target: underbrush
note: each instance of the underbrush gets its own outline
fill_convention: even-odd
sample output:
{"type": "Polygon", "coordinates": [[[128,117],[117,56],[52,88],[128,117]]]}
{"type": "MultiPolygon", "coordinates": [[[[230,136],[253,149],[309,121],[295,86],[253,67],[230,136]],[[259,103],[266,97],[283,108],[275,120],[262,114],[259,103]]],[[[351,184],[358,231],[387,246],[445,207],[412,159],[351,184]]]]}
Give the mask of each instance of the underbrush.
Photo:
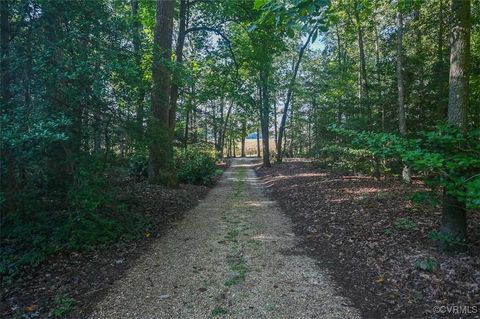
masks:
{"type": "Polygon", "coordinates": [[[175,155],[177,175],[179,182],[197,185],[209,185],[213,183],[215,179],[222,171],[218,169],[216,165],[215,152],[213,149],[208,149],[196,147],[189,147],[185,149],[176,149],[175,155]]]}
{"type": "MultiPolygon", "coordinates": [[[[132,213],[130,207],[135,200],[132,195],[126,196],[110,175],[117,174],[103,168],[100,161],[90,157],[81,159],[78,173],[68,191],[65,200],[64,209],[59,209],[55,198],[27,198],[30,204],[22,207],[16,211],[4,214],[1,227],[0,274],[5,281],[9,282],[26,267],[37,266],[51,256],[63,251],[78,251],[98,247],[104,247],[119,240],[130,240],[138,236],[148,223],[144,216],[132,213]]],[[[23,194],[26,198],[29,194],[23,194]]]]}
{"type": "MultiPolygon", "coordinates": [[[[66,185],[67,189],[51,192],[38,192],[39,187],[25,188],[18,196],[18,203],[23,203],[12,210],[4,213],[1,220],[0,265],[0,274],[5,282],[10,282],[26,268],[38,266],[51,256],[68,251],[78,251],[106,247],[115,242],[132,240],[141,236],[157,222],[165,212],[157,210],[152,214],[143,212],[144,207],[140,208],[138,202],[143,205],[146,199],[140,194],[134,192],[135,185],[146,184],[148,162],[146,153],[138,152],[129,159],[122,158],[110,153],[108,158],[84,154],[76,160],[77,166],[76,174],[66,185]]],[[[201,185],[211,185],[221,172],[216,165],[215,152],[207,148],[191,147],[175,151],[175,161],[179,183],[201,185]]],[[[146,192],[150,191],[161,197],[164,187],[152,185],[146,192]]],[[[171,198],[175,201],[183,201],[179,198],[171,198]]],[[[40,174],[37,180],[41,181],[40,174]]]]}
{"type": "Polygon", "coordinates": [[[41,212],[27,219],[15,217],[6,219],[3,230],[0,258],[0,272],[5,280],[10,281],[23,268],[27,266],[36,266],[55,253],[66,250],[82,250],[99,246],[105,246],[117,240],[130,240],[136,237],[144,227],[147,222],[140,216],[131,214],[125,211],[119,211],[109,214],[95,213],[41,212]]]}

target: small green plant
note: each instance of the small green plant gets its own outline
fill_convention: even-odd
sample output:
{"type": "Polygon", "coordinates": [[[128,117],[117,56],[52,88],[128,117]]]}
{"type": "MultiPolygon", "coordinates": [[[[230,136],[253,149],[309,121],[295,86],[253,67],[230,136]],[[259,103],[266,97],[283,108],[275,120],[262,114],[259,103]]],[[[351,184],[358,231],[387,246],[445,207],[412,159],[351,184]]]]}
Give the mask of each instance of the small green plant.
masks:
{"type": "Polygon", "coordinates": [[[409,198],[412,203],[416,205],[425,205],[433,207],[439,207],[440,205],[438,198],[436,198],[432,192],[423,191],[419,191],[410,195],[409,198]]]}
{"type": "Polygon", "coordinates": [[[244,281],[245,279],[246,273],[248,272],[248,268],[244,259],[240,257],[241,258],[234,258],[230,259],[228,263],[230,268],[235,274],[236,275],[229,279],[224,283],[226,287],[230,287],[238,284],[244,281]]]}
{"type": "Polygon", "coordinates": [[[231,241],[236,241],[237,238],[239,234],[239,231],[237,230],[231,230],[231,232],[230,230],[225,238],[226,240],[231,241]]]}
{"type": "Polygon", "coordinates": [[[447,250],[451,248],[453,248],[461,244],[461,242],[455,238],[447,234],[437,231],[431,231],[429,235],[430,239],[435,241],[439,243],[441,246],[447,250]]]}
{"type": "Polygon", "coordinates": [[[399,218],[394,221],[394,226],[396,229],[405,230],[414,230],[418,229],[416,222],[408,218],[399,218]]]}
{"type": "Polygon", "coordinates": [[[212,311],[211,314],[213,317],[220,316],[227,313],[227,310],[219,306],[215,307],[212,311]]]}
{"type": "Polygon", "coordinates": [[[58,295],[54,298],[53,302],[55,307],[52,311],[52,315],[55,317],[59,317],[63,316],[72,310],[73,310],[75,304],[75,300],[72,298],[67,297],[59,295],[58,295]]]}
{"type": "Polygon", "coordinates": [[[434,272],[438,271],[440,267],[439,266],[438,262],[434,259],[430,258],[426,258],[424,259],[419,259],[415,261],[415,268],[425,271],[430,272],[434,272]]]}
{"type": "Polygon", "coordinates": [[[389,227],[384,230],[384,235],[388,237],[391,237],[393,234],[393,232],[391,228],[389,227]]]}
{"type": "Polygon", "coordinates": [[[236,172],[235,177],[236,181],[234,187],[235,195],[238,196],[239,196],[244,189],[245,185],[245,184],[244,180],[246,176],[246,172],[245,168],[241,167],[236,172]]]}
{"type": "Polygon", "coordinates": [[[378,193],[377,192],[375,196],[377,197],[375,198],[382,199],[386,199],[388,197],[388,193],[382,190],[380,191],[378,193]]]}

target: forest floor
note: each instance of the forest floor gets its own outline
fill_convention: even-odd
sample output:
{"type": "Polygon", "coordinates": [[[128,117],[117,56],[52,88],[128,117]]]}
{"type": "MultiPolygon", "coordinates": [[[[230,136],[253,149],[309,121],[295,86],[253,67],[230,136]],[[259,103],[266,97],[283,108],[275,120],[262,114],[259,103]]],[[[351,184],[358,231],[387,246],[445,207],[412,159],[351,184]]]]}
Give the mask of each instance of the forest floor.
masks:
{"type": "Polygon", "coordinates": [[[147,252],[115,284],[105,298],[98,303],[90,318],[209,318],[213,317],[234,318],[359,318],[359,314],[348,299],[338,296],[328,276],[305,253],[304,246],[293,232],[293,226],[289,219],[274,202],[267,199],[253,169],[259,160],[245,159],[235,159],[218,184],[201,203],[173,228],[152,244],[147,252]]]}
{"type": "Polygon", "coordinates": [[[437,242],[433,241],[428,234],[438,229],[441,209],[415,204],[409,199],[414,192],[424,190],[424,186],[418,181],[408,186],[395,179],[377,181],[370,177],[336,173],[317,169],[313,163],[293,161],[257,170],[272,200],[276,200],[293,222],[295,235],[302,238],[309,254],[334,280],[342,295],[349,298],[360,311],[365,318],[480,318],[480,211],[469,211],[469,231],[470,243],[464,253],[449,256],[439,251],[437,242]],[[467,306],[465,314],[446,313],[444,307],[437,310],[439,306],[467,306]]]}

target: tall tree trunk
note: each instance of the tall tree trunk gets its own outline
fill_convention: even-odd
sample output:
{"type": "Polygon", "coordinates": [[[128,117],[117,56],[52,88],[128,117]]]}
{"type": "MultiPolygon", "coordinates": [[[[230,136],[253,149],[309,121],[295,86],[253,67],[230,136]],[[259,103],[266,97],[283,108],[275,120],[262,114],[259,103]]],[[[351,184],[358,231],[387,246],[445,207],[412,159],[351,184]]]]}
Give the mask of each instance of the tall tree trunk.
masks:
{"type": "Polygon", "coordinates": [[[246,156],[245,152],[245,148],[246,130],[246,119],[242,119],[242,130],[241,147],[241,157],[245,157],[246,156]]]}
{"type": "Polygon", "coordinates": [[[262,90],[261,91],[262,97],[260,106],[262,138],[263,164],[264,167],[270,167],[271,165],[270,161],[269,138],[269,123],[270,109],[268,91],[268,78],[266,70],[261,70],[260,74],[260,78],[262,90]]]}
{"type": "Polygon", "coordinates": [[[233,102],[230,103],[225,119],[223,119],[224,110],[223,112],[224,104],[224,100],[222,100],[221,116],[222,120],[222,126],[221,131],[222,129],[221,138],[221,143],[222,157],[223,159],[223,154],[224,142],[228,124],[229,124],[229,121],[232,109],[233,109],[233,102]]]}
{"type": "Polygon", "coordinates": [[[137,99],[136,106],[136,127],[137,133],[141,139],[143,135],[144,113],[144,109],[145,89],[143,81],[141,62],[142,58],[141,45],[141,26],[138,15],[138,0],[130,0],[133,22],[133,36],[132,40],[134,51],[135,61],[137,69],[139,76],[139,83],[137,99]]]}
{"type": "Polygon", "coordinates": [[[157,0],[156,9],[156,17],[154,33],[152,78],[153,80],[151,103],[151,116],[149,120],[149,137],[150,141],[149,150],[149,167],[148,172],[150,183],[172,186],[176,185],[176,179],[173,161],[173,136],[169,127],[169,113],[170,105],[169,101],[170,93],[171,73],[167,65],[170,60],[172,47],[174,0],[157,0]]]}
{"type": "MultiPolygon", "coordinates": [[[[379,37],[377,24],[376,23],[374,27],[375,43],[375,63],[377,87],[377,93],[378,93],[377,97],[378,101],[376,104],[380,106],[381,118],[381,127],[382,131],[385,131],[385,104],[383,101],[383,92],[381,79],[380,64],[380,41],[379,37]]],[[[376,19],[376,14],[375,17],[376,19]]]]}
{"type": "Polygon", "coordinates": [[[274,104],[274,133],[275,145],[275,149],[278,149],[278,125],[277,120],[278,122],[277,114],[278,116],[277,103],[276,95],[273,100],[274,104]]]}
{"type": "Polygon", "coordinates": [[[276,145],[277,145],[277,162],[282,162],[282,141],[285,130],[285,127],[287,118],[288,110],[292,95],[293,88],[295,83],[298,72],[299,67],[305,50],[310,42],[313,35],[316,31],[316,28],[313,28],[309,34],[307,39],[300,49],[297,61],[294,65],[293,74],[289,84],[283,112],[278,134],[276,145]]]}
{"type": "MultiPolygon", "coordinates": [[[[397,45],[396,49],[397,53],[397,64],[396,68],[397,74],[398,100],[398,111],[399,127],[399,131],[402,136],[407,136],[406,117],[404,101],[405,91],[404,93],[403,72],[403,17],[402,13],[399,7],[397,14],[397,45]]],[[[402,177],[404,182],[411,183],[411,175],[410,168],[406,165],[404,165],[402,173],[402,177]]]]}
{"type": "Polygon", "coordinates": [[[444,24],[444,16],[445,4],[444,0],[439,0],[438,5],[439,14],[437,39],[437,59],[435,67],[437,89],[438,95],[437,94],[438,115],[438,119],[442,121],[447,116],[448,108],[448,103],[446,95],[448,84],[447,80],[448,78],[448,73],[447,68],[444,57],[444,24]]]}
{"type": "Polygon", "coordinates": [[[187,108],[186,113],[185,127],[184,136],[184,147],[186,150],[188,143],[189,128],[190,116],[190,110],[191,109],[187,108]]]}
{"type": "MultiPolygon", "coordinates": [[[[448,113],[448,123],[465,131],[467,124],[466,118],[469,95],[470,30],[471,26],[470,19],[470,10],[471,5],[470,0],[452,0],[452,19],[451,42],[449,88],[448,113]]],[[[441,232],[449,238],[461,241],[466,240],[467,234],[466,205],[454,196],[449,194],[444,190],[441,228],[441,232]]]]}
{"type": "Polygon", "coordinates": [[[366,58],[364,44],[364,32],[359,13],[358,8],[358,4],[356,0],[354,2],[355,7],[354,10],[354,16],[356,21],[357,29],[357,40],[359,51],[360,66],[359,71],[359,92],[360,106],[368,112],[367,116],[369,120],[367,125],[372,126],[371,119],[372,115],[370,103],[369,98],[369,90],[367,74],[366,63],[366,58]]]}
{"type": "Polygon", "coordinates": [[[256,137],[257,143],[257,156],[259,157],[261,156],[260,143],[260,132],[258,126],[257,128],[257,139],[256,137]]]}
{"type": "MultiPolygon", "coordinates": [[[[179,23],[179,27],[177,43],[175,52],[177,67],[181,65],[183,61],[183,50],[185,41],[186,19],[187,5],[187,0],[180,0],[179,23]]],[[[179,86],[180,78],[179,73],[177,70],[173,75],[173,79],[171,87],[170,98],[169,125],[170,129],[173,131],[175,127],[177,103],[179,94],[179,86]]]]}

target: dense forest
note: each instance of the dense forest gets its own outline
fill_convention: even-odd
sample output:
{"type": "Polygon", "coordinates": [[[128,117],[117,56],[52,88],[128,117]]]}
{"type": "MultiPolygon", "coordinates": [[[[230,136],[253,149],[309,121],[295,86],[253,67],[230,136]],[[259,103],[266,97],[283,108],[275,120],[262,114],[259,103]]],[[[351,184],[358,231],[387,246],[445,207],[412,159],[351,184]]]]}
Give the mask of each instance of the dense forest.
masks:
{"type": "Polygon", "coordinates": [[[464,251],[470,244],[469,229],[478,230],[469,220],[480,208],[480,2],[467,0],[158,0],[1,0],[1,160],[1,236],[0,271],[4,282],[13,283],[28,267],[42,265],[47,259],[65,251],[80,251],[142,236],[151,221],[131,212],[124,182],[175,189],[187,184],[212,186],[222,171],[217,164],[230,157],[260,156],[264,168],[291,158],[308,158],[321,170],[359,174],[378,180],[402,180],[406,187],[421,182],[425,190],[415,193],[415,201],[435,204],[442,217],[433,236],[443,252],[464,251]]]}

